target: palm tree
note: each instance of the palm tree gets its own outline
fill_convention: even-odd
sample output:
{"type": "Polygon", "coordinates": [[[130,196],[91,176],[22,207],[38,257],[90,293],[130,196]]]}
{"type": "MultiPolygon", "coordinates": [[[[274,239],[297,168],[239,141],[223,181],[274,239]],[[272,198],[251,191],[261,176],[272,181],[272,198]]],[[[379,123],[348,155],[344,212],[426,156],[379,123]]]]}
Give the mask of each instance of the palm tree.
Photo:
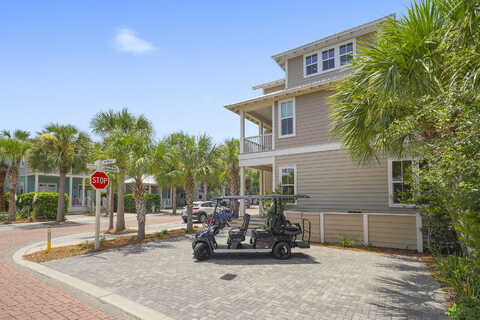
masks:
{"type": "Polygon", "coordinates": [[[198,136],[192,136],[181,132],[173,136],[172,143],[172,147],[165,156],[169,159],[176,158],[178,161],[178,167],[174,168],[173,172],[178,172],[178,176],[183,176],[183,181],[186,199],[187,209],[187,228],[188,232],[193,232],[192,214],[193,196],[193,190],[196,183],[200,177],[205,175],[210,168],[216,157],[216,149],[212,142],[211,138],[205,135],[198,136]]]}
{"type": "Polygon", "coordinates": [[[143,180],[146,174],[151,173],[152,162],[154,149],[153,147],[151,135],[140,132],[132,137],[132,146],[127,163],[127,175],[134,180],[129,184],[134,194],[135,200],[135,206],[137,215],[138,229],[138,234],[137,236],[139,240],[143,240],[145,236],[146,203],[145,194],[147,188],[143,180]]]}
{"type": "MultiPolygon", "coordinates": [[[[226,178],[229,182],[230,190],[230,195],[239,195],[240,193],[239,161],[238,158],[240,148],[240,144],[238,139],[229,139],[224,142],[224,144],[219,147],[220,151],[220,157],[224,167],[225,168],[226,178]]],[[[235,217],[239,217],[239,209],[238,202],[234,201],[233,204],[233,209],[235,217]]]]}
{"type": "Polygon", "coordinates": [[[128,112],[127,107],[119,111],[111,110],[97,113],[91,121],[90,125],[94,133],[100,135],[103,139],[105,144],[108,145],[116,161],[116,165],[119,169],[117,190],[118,194],[116,229],[116,233],[125,229],[124,206],[124,202],[125,180],[128,163],[128,158],[132,143],[132,136],[140,131],[147,135],[152,134],[152,128],[150,122],[142,115],[137,117],[128,112]]]}
{"type": "Polygon", "coordinates": [[[65,220],[65,183],[67,173],[85,172],[90,152],[90,140],[87,134],[79,131],[75,127],[71,125],[49,124],[32,142],[32,147],[28,159],[29,165],[34,169],[45,171],[59,170],[59,192],[57,214],[56,221],[61,222],[65,220]]]}
{"type": "Polygon", "coordinates": [[[16,218],[16,192],[18,184],[20,166],[23,158],[30,147],[30,144],[28,140],[30,134],[26,131],[16,130],[12,133],[8,131],[3,131],[2,134],[5,138],[4,153],[6,160],[9,164],[7,174],[9,194],[9,199],[8,222],[13,222],[16,218]]]}
{"type": "Polygon", "coordinates": [[[0,212],[4,212],[6,208],[5,207],[5,194],[4,189],[8,168],[8,164],[6,160],[7,159],[6,150],[6,144],[7,140],[2,137],[0,137],[0,212]]]}
{"type": "Polygon", "coordinates": [[[415,124],[415,114],[419,114],[426,103],[425,98],[438,95],[448,87],[446,83],[444,57],[440,49],[442,41],[438,37],[445,25],[445,21],[438,5],[431,1],[420,1],[409,8],[407,15],[398,20],[392,18],[385,22],[378,34],[374,44],[360,43],[359,54],[352,61],[352,71],[347,79],[338,84],[336,93],[331,100],[332,105],[331,116],[333,123],[332,133],[341,139],[353,158],[361,162],[365,162],[384,154],[400,156],[406,153],[414,153],[420,143],[432,135],[434,123],[425,122],[420,127],[415,124]]]}
{"type": "Polygon", "coordinates": [[[176,200],[177,186],[183,184],[184,178],[182,171],[176,170],[179,166],[179,158],[167,156],[165,155],[170,154],[175,151],[173,150],[174,142],[177,141],[179,133],[172,133],[161,141],[156,147],[155,154],[155,159],[153,169],[153,174],[158,185],[171,188],[172,198],[172,209],[174,216],[176,213],[176,200]]]}

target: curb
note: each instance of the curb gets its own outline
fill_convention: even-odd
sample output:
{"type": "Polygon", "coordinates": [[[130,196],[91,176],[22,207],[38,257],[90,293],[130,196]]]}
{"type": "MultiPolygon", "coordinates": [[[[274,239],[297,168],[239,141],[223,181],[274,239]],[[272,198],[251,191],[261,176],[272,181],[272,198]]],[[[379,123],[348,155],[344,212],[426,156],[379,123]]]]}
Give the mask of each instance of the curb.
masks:
{"type": "Polygon", "coordinates": [[[25,260],[23,256],[27,251],[38,246],[44,242],[38,242],[33,244],[23,247],[16,251],[13,255],[13,261],[18,264],[51,278],[64,283],[72,287],[98,299],[103,302],[114,306],[130,315],[139,319],[154,320],[173,320],[173,319],[159,312],[123,297],[112,292],[101,288],[89,283],[71,276],[50,268],[43,265],[25,260]]]}

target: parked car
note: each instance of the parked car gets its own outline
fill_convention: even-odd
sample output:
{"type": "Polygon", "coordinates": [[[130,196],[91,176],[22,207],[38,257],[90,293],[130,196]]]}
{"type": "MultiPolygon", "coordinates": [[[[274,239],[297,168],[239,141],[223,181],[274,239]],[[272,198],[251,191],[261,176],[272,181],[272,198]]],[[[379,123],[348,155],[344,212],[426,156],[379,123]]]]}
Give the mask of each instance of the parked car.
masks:
{"type": "MultiPolygon", "coordinates": [[[[216,202],[212,201],[198,201],[193,203],[192,214],[192,219],[194,222],[197,221],[202,223],[206,221],[207,220],[207,216],[212,215],[214,211],[216,202]]],[[[182,212],[182,217],[184,222],[187,223],[187,206],[185,206],[183,211],[182,212]]]]}

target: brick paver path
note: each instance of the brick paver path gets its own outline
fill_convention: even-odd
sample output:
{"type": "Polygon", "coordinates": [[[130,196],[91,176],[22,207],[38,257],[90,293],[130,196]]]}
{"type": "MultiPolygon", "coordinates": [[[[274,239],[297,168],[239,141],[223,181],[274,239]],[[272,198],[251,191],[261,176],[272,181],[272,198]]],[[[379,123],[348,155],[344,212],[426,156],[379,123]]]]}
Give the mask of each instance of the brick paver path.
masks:
{"type": "MultiPolygon", "coordinates": [[[[113,317],[101,312],[72,296],[55,287],[19,270],[5,262],[7,252],[9,248],[16,247],[33,241],[45,239],[47,225],[15,225],[13,230],[0,230],[0,320],[9,319],[113,319],[113,317]]],[[[94,226],[90,224],[79,225],[75,224],[67,224],[60,226],[52,226],[52,236],[56,237],[93,231],[94,226]]],[[[147,216],[147,224],[153,224],[179,222],[181,217],[167,216],[147,216]]],[[[127,225],[131,228],[136,228],[136,220],[127,220],[127,225]]],[[[102,227],[106,228],[107,224],[103,222],[102,227]]]]}
{"type": "Polygon", "coordinates": [[[423,263],[416,258],[316,247],[306,250],[295,250],[295,256],[286,261],[275,260],[268,254],[221,254],[203,262],[195,262],[192,258],[191,240],[178,238],[174,240],[158,241],[106,251],[99,254],[48,262],[47,266],[94,284],[156,310],[174,319],[276,319],[324,319],[333,320],[426,319],[437,320],[446,319],[443,293],[436,291],[440,285],[431,278],[423,263]],[[95,273],[87,272],[94,262],[97,267],[95,273]],[[221,279],[227,274],[233,274],[232,280],[221,279]],[[113,265],[118,272],[109,272],[113,265]]]}

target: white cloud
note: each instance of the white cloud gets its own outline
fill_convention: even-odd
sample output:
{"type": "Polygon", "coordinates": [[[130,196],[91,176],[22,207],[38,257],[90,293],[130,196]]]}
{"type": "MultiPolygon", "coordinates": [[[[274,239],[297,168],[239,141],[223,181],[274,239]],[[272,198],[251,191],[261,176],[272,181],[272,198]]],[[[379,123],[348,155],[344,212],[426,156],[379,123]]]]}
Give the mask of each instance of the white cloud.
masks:
{"type": "Polygon", "coordinates": [[[143,39],[139,38],[133,30],[126,28],[122,28],[118,30],[118,31],[115,37],[115,45],[118,51],[127,52],[135,54],[143,54],[155,50],[155,47],[149,42],[143,39]]]}

